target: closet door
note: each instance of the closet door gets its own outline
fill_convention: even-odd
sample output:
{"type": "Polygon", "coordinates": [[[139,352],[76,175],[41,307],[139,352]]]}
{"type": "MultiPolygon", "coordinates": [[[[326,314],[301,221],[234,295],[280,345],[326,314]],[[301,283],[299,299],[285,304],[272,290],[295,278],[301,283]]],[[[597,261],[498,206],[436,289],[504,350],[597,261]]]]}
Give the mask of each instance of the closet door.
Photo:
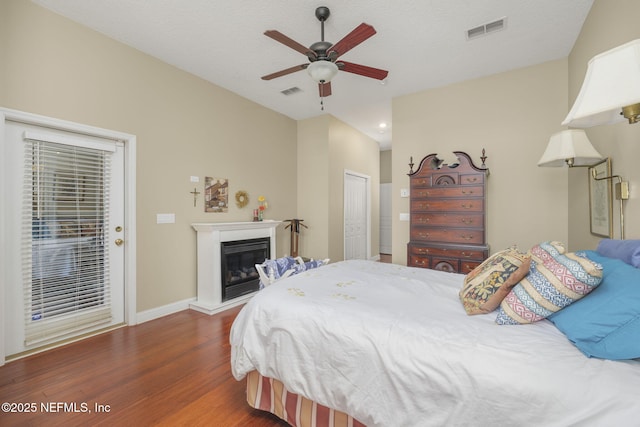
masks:
{"type": "Polygon", "coordinates": [[[17,252],[17,262],[9,266],[11,280],[5,286],[5,320],[9,332],[5,333],[6,354],[10,355],[36,348],[124,322],[124,167],[123,144],[119,142],[8,121],[5,127],[5,140],[13,165],[7,172],[9,197],[12,202],[7,208],[11,231],[8,236],[17,252]]]}
{"type": "Polygon", "coordinates": [[[344,176],[344,259],[367,259],[369,256],[369,209],[370,204],[369,187],[369,177],[351,172],[346,172],[344,176]]]}

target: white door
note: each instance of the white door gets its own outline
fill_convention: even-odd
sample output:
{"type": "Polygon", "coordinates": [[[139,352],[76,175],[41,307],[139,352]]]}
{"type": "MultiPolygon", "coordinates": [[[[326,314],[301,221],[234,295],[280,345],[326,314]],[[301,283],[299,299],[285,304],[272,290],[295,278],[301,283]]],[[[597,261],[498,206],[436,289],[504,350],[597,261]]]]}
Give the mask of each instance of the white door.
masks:
{"type": "Polygon", "coordinates": [[[380,254],[392,254],[392,249],[392,187],[392,183],[385,183],[380,185],[380,254]]]}
{"type": "Polygon", "coordinates": [[[370,255],[369,243],[370,239],[369,231],[370,217],[369,177],[353,172],[345,171],[344,180],[344,259],[368,259],[370,255]]]}
{"type": "Polygon", "coordinates": [[[124,322],[124,261],[125,257],[124,196],[124,146],[122,142],[7,120],[4,127],[4,160],[5,203],[2,209],[5,220],[4,241],[6,280],[4,284],[4,354],[9,356],[124,322]]]}

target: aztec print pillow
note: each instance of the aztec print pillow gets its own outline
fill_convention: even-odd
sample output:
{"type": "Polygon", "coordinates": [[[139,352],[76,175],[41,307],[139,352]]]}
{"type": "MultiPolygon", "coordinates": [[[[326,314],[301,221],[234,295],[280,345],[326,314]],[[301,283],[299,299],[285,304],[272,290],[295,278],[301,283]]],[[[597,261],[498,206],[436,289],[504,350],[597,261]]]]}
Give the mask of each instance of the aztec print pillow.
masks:
{"type": "Polygon", "coordinates": [[[531,267],[528,275],[513,288],[501,303],[496,320],[497,325],[512,325],[532,323],[543,319],[580,299],[589,293],[599,285],[602,279],[602,266],[586,258],[575,253],[566,253],[563,245],[558,242],[545,242],[535,246],[531,250],[531,267]]]}
{"type": "Polygon", "coordinates": [[[508,293],[529,271],[529,256],[512,247],[498,252],[488,258],[465,277],[463,287],[458,294],[465,310],[469,315],[490,313],[496,309],[508,293]]]}

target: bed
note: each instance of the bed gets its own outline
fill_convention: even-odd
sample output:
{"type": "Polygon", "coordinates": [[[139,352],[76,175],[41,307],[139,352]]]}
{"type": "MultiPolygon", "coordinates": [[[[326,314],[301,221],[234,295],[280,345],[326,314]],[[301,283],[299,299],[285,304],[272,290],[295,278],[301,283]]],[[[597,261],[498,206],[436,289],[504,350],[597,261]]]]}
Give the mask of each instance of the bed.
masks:
{"type": "MultiPolygon", "coordinates": [[[[487,425],[550,426],[587,425],[627,425],[640,422],[640,360],[614,360],[589,356],[561,328],[562,321],[543,319],[527,325],[497,325],[495,313],[470,316],[463,310],[459,294],[465,280],[465,275],[359,260],[335,262],[282,280],[262,290],[241,310],[231,329],[231,369],[236,380],[247,379],[248,401],[254,407],[272,412],[292,425],[441,426],[487,425]]],[[[594,300],[615,266],[605,266],[603,284],[571,306],[581,307],[594,300]]],[[[638,323],[624,338],[634,340],[640,327],[638,323]]],[[[640,298],[634,293],[631,302],[640,308],[640,298]]],[[[640,315],[633,307],[631,315],[637,322],[640,315]]]]}

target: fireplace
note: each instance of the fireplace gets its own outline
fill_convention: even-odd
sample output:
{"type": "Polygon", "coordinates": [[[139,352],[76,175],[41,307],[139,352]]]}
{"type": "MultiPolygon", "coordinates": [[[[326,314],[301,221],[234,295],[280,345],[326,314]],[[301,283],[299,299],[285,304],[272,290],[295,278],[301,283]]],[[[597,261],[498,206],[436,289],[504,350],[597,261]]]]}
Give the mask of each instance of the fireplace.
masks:
{"type": "Polygon", "coordinates": [[[208,314],[213,314],[243,303],[252,297],[258,289],[259,281],[254,265],[274,256],[276,252],[276,229],[282,221],[266,220],[254,222],[200,223],[191,224],[197,233],[197,293],[196,300],[190,303],[190,308],[208,314]],[[248,241],[249,248],[241,248],[248,241]],[[225,266],[223,267],[223,255],[225,259],[225,266]]]}
{"type": "Polygon", "coordinates": [[[224,242],[221,243],[221,268],[222,302],[224,302],[259,290],[259,277],[254,264],[259,264],[270,258],[270,238],[258,238],[256,239],[243,240],[224,242]]]}

